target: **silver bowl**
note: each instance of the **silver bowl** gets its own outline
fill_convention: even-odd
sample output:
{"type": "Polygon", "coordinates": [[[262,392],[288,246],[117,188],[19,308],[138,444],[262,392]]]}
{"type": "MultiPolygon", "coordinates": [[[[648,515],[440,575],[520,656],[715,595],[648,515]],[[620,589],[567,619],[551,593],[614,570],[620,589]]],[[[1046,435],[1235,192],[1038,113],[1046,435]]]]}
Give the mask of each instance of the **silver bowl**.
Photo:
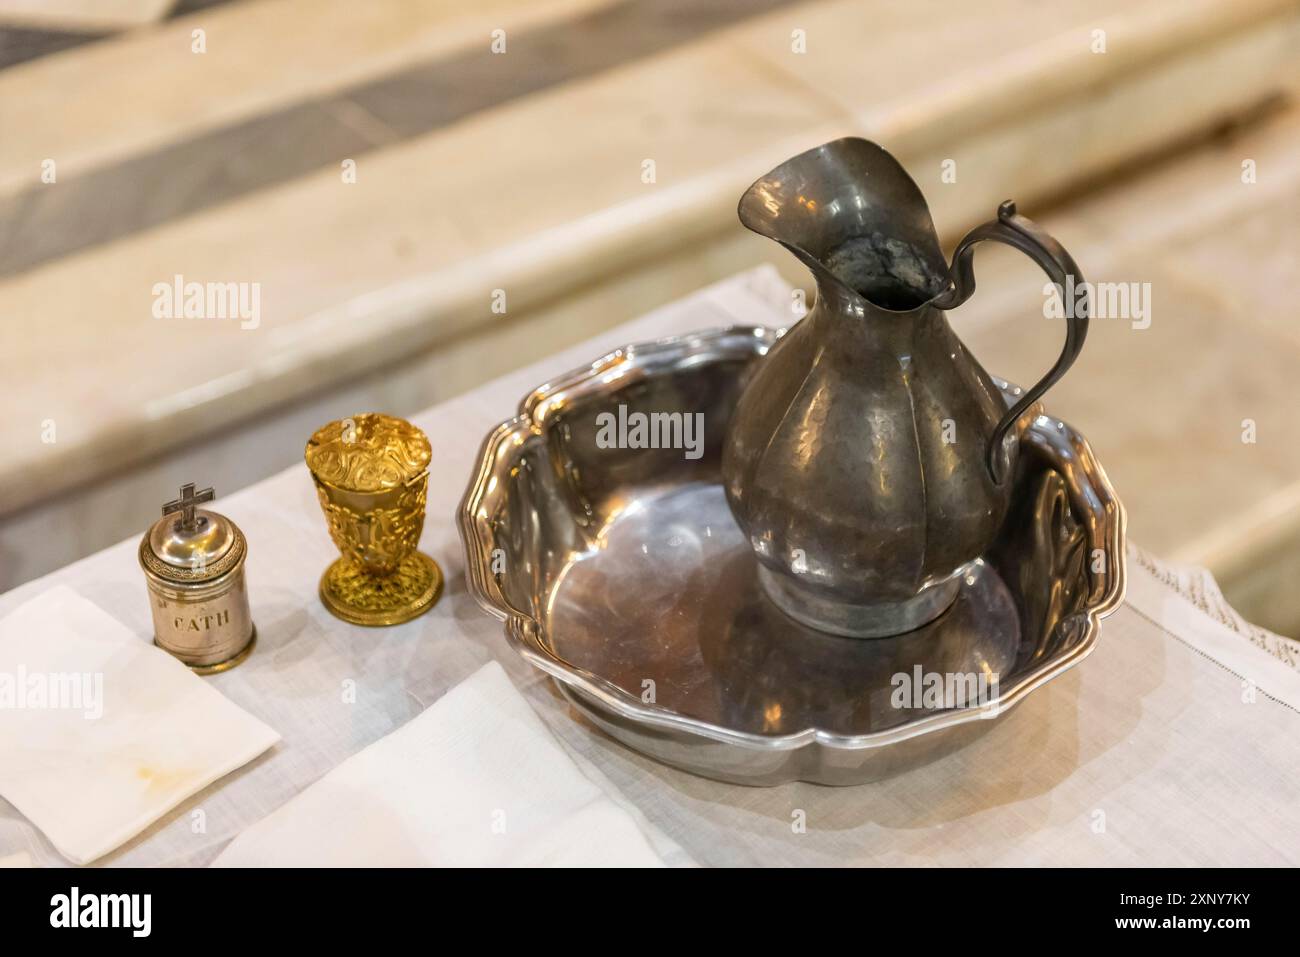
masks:
{"type": "MultiPolygon", "coordinates": [[[[929,625],[904,635],[866,640],[825,635],[798,624],[773,606],[757,583],[756,561],[728,510],[719,477],[722,437],[747,371],[779,335],[763,327],[732,327],[626,347],[536,389],[488,438],[458,515],[470,591],[486,611],[505,620],[508,639],[528,661],[551,676],[575,709],[619,741],[656,759],[707,777],[757,786],[800,780],[840,786],[877,780],[948,753],[988,727],[1032,691],[1082,660],[1097,641],[1100,620],[1122,602],[1125,573],[1124,510],[1085,440],[1073,428],[1034,409],[1024,434],[1012,506],[1000,538],[968,571],[953,607],[929,625]],[[600,436],[601,413],[617,416],[623,412],[703,414],[703,442],[695,449],[610,447],[600,436]]],[[[998,381],[1011,404],[1020,390],[998,381]]]]}

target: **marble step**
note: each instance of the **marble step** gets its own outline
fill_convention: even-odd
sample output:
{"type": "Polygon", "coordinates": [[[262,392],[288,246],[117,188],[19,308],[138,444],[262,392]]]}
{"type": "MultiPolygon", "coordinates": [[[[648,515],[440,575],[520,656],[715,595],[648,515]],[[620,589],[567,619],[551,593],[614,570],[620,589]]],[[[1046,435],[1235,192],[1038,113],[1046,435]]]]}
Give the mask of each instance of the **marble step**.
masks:
{"type": "MultiPolygon", "coordinates": [[[[1014,194],[1026,211],[1286,91],[1299,18],[1294,3],[1252,0],[1231,4],[1163,0],[1035,3],[994,0],[976,10],[931,2],[866,6],[836,1],[788,5],[583,78],[471,113],[435,130],[382,142],[356,159],[356,182],[345,181],[339,163],[33,266],[0,281],[0,349],[10,406],[0,430],[9,454],[0,473],[0,549],[21,558],[3,587],[122,536],[157,494],[158,478],[203,461],[208,482],[229,489],[285,466],[300,453],[302,423],[331,405],[325,391],[408,413],[592,331],[618,323],[706,281],[781,254],[739,231],[733,207],[743,186],[780,159],[828,138],[852,133],[872,136],[895,150],[922,184],[946,236],[992,214],[998,200],[1014,194]],[[227,321],[154,319],[152,290],[179,275],[191,280],[258,284],[262,311],[255,329],[227,321]],[[80,523],[101,488],[118,492],[122,520],[80,523]],[[44,547],[40,540],[51,527],[86,530],[44,547]],[[566,302],[582,317],[566,327],[566,302]]],[[[193,17],[0,72],[0,126],[20,133],[0,142],[0,200],[31,190],[32,164],[54,142],[62,180],[95,174],[153,150],[278,111],[486,41],[488,21],[521,14],[523,3],[477,6],[456,23],[397,37],[358,28],[337,41],[357,48],[331,72],[319,58],[329,46],[308,22],[304,41],[286,45],[289,0],[262,0],[215,9],[210,18],[258,18],[263,30],[220,30],[235,69],[223,80],[183,68],[171,50],[193,17]]],[[[528,7],[531,18],[580,17],[593,7],[575,3],[528,7]]],[[[527,43],[527,22],[510,41],[527,43]]]]}

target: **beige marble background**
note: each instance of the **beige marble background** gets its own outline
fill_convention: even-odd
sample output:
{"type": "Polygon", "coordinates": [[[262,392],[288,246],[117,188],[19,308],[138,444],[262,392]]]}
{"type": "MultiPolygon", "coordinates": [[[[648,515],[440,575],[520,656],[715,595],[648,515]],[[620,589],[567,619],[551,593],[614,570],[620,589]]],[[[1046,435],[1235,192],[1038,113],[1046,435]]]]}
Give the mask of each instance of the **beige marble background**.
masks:
{"type": "MultiPolygon", "coordinates": [[[[1300,636],[1300,611],[1286,599],[1286,569],[1300,567],[1300,445],[1293,421],[1300,345],[1287,292],[1295,285],[1300,149],[1293,98],[1300,6],[1280,0],[898,2],[643,3],[636,0],[375,4],[327,0],[248,0],[176,16],[0,70],[0,381],[6,384],[0,430],[0,588],[10,587],[144,528],[183,480],[231,492],[299,459],[304,438],[325,419],[369,408],[409,414],[742,268],[770,261],[793,283],[807,278],[784,252],[741,230],[733,211],[740,190],[783,157],[850,132],[875,138],[902,158],[926,193],[948,244],[1010,196],[1071,248],[1089,277],[1152,283],[1154,310],[1149,330],[1097,321],[1083,360],[1051,398],[1052,408],[1088,433],[1130,508],[1134,537],[1161,555],[1209,564],[1265,625],[1300,636]],[[175,276],[260,284],[261,326],[152,318],[151,288],[175,276]],[[1258,442],[1241,443],[1241,420],[1258,422],[1258,442]],[[1241,182],[1243,160],[1256,160],[1257,182],[1241,182]],[[504,30],[506,53],[490,53],[493,31],[504,30]],[[507,294],[506,314],[491,311],[496,289],[507,294]],[[55,160],[57,181],[41,181],[44,161],[55,160]],[[356,183],[340,176],[344,160],[356,161],[356,183]],[[203,30],[207,52],[192,52],[194,30],[203,30]]],[[[953,322],[990,370],[1028,382],[1052,361],[1061,330],[1039,318],[1042,276],[1009,251],[979,252],[980,292],[953,322]]]]}

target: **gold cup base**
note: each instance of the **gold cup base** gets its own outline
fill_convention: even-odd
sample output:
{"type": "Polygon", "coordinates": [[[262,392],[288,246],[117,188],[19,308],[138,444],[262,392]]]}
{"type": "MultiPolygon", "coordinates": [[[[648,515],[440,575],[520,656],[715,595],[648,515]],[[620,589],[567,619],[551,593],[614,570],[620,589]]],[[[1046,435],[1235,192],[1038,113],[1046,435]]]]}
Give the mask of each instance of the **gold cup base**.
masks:
{"type": "Polygon", "coordinates": [[[328,567],[320,581],[319,592],[322,603],[335,616],[349,623],[366,626],[386,626],[398,624],[414,619],[434,606],[442,593],[443,578],[440,568],[432,558],[418,551],[405,558],[393,575],[379,577],[365,573],[349,560],[340,558],[328,567]]]}

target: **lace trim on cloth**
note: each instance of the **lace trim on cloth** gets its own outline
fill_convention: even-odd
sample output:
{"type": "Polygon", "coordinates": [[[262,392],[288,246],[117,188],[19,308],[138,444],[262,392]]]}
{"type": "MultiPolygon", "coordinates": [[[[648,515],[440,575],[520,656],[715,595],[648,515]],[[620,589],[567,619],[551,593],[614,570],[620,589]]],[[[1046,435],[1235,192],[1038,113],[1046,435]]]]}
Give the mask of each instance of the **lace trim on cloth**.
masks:
{"type": "Polygon", "coordinates": [[[1242,637],[1274,658],[1296,671],[1300,671],[1300,642],[1272,632],[1251,623],[1241,616],[1228,602],[1210,572],[1199,566],[1175,565],[1164,562],[1134,545],[1129,544],[1129,560],[1146,570],[1159,583],[1175,591],[1199,611],[1219,624],[1242,637]]]}

